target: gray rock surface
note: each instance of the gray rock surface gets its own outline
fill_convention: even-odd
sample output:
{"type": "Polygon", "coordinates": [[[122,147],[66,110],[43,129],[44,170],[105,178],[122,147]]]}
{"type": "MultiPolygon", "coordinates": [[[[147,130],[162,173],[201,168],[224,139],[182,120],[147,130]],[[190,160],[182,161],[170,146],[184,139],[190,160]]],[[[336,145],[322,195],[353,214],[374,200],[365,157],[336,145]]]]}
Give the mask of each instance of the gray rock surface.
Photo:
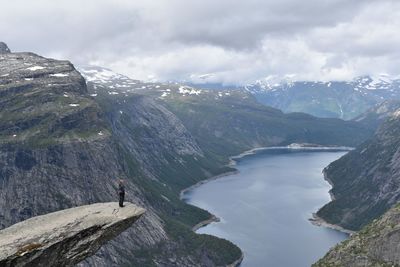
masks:
{"type": "Polygon", "coordinates": [[[6,53],[10,53],[11,52],[6,43],[2,42],[0,42],[0,54],[6,53]]]}
{"type": "Polygon", "coordinates": [[[376,130],[384,121],[400,108],[400,100],[387,100],[383,102],[376,105],[370,109],[366,112],[355,118],[354,121],[357,121],[371,128],[376,130]]]}
{"type": "Polygon", "coordinates": [[[339,225],[347,229],[357,231],[367,224],[381,215],[400,201],[400,107],[391,113],[378,129],[374,137],[364,143],[338,160],[332,163],[324,170],[326,177],[333,186],[331,192],[334,198],[333,200],[318,211],[317,215],[329,223],[339,225]]]}
{"type": "Polygon", "coordinates": [[[146,208],[146,212],[140,221],[101,248],[95,255],[77,265],[82,266],[177,266],[213,266],[235,261],[239,257],[234,254],[228,259],[222,256],[237,247],[227,241],[211,238],[199,237],[190,230],[190,226],[207,217],[208,213],[185,204],[179,200],[177,189],[195,182],[204,177],[203,166],[192,162],[203,157],[196,143],[182,124],[172,113],[153,101],[140,98],[122,107],[123,100],[107,94],[109,98],[103,100],[92,97],[89,93],[84,79],[70,62],[49,59],[30,53],[0,53],[0,230],[32,217],[68,208],[100,202],[108,202],[118,200],[116,178],[124,178],[126,185],[126,200],[146,208]],[[191,221],[182,222],[190,211],[200,215],[191,221]],[[184,250],[196,236],[198,240],[194,249],[184,250]],[[217,242],[223,253],[213,251],[211,245],[217,242]],[[186,233],[182,239],[177,230],[186,233]]]}
{"type": "Polygon", "coordinates": [[[100,203],[67,209],[44,215],[31,218],[0,231],[0,266],[73,266],[94,253],[99,249],[102,244],[115,237],[128,228],[144,214],[145,210],[130,203],[126,203],[124,208],[119,208],[117,201],[116,202],[100,203]]]}
{"type": "Polygon", "coordinates": [[[351,236],[349,240],[344,241],[329,251],[323,258],[313,265],[313,267],[340,267],[344,266],[349,267],[379,267],[400,266],[400,206],[398,205],[387,212],[379,219],[368,225],[359,232],[351,236]]]}

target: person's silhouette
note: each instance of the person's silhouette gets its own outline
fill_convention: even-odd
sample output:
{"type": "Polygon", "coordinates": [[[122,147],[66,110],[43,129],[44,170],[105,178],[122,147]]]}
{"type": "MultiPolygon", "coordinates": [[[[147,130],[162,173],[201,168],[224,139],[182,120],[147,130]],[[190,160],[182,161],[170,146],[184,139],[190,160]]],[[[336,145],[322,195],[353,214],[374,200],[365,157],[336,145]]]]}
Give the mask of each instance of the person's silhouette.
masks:
{"type": "Polygon", "coordinates": [[[125,194],[125,190],[124,181],[123,179],[119,179],[118,186],[119,201],[119,205],[120,207],[124,207],[123,202],[124,202],[125,194]]]}

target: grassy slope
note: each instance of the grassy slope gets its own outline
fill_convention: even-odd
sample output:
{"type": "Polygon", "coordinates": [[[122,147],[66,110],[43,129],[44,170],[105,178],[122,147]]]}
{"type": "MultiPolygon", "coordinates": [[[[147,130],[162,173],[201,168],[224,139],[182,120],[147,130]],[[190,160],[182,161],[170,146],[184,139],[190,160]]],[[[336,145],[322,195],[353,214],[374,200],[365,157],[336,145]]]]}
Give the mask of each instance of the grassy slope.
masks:
{"type": "Polygon", "coordinates": [[[300,113],[284,114],[278,110],[258,104],[254,99],[243,93],[238,92],[228,97],[216,100],[212,94],[201,96],[181,96],[177,95],[164,100],[170,110],[180,118],[191,133],[195,136],[199,143],[210,155],[218,160],[226,162],[227,156],[231,156],[255,147],[277,145],[286,145],[294,142],[301,143],[312,143],[324,145],[340,145],[353,146],[357,145],[371,135],[372,131],[354,122],[347,122],[337,119],[323,119],[300,113]]]}

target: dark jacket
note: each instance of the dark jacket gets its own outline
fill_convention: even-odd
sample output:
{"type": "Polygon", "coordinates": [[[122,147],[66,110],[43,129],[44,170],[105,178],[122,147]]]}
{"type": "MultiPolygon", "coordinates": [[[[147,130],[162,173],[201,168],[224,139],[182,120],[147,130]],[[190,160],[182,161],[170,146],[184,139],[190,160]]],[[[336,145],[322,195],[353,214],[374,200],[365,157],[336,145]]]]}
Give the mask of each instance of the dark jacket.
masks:
{"type": "Polygon", "coordinates": [[[125,186],[121,183],[119,183],[118,193],[121,194],[125,194],[125,186]]]}

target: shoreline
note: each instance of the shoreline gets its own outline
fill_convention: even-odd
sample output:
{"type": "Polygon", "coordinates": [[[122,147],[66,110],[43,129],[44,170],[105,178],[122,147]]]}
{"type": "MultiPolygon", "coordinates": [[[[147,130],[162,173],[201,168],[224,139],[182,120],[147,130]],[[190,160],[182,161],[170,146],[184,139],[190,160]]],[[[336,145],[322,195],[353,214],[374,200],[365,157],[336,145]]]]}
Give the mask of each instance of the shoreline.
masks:
{"type": "Polygon", "coordinates": [[[199,229],[212,223],[213,222],[220,222],[220,218],[219,218],[216,216],[212,214],[211,213],[211,217],[208,219],[200,222],[194,226],[192,227],[192,231],[196,232],[199,229]]]}
{"type": "MultiPolygon", "coordinates": [[[[260,151],[266,150],[279,149],[302,150],[338,150],[349,151],[355,149],[351,147],[339,146],[322,146],[314,145],[314,146],[307,144],[307,146],[303,146],[300,144],[290,144],[292,145],[284,146],[258,147],[243,152],[235,156],[228,157],[228,163],[226,166],[234,168],[239,160],[247,156],[253,155],[260,151]]],[[[235,170],[219,174],[198,182],[186,188],[181,190],[179,196],[180,200],[187,202],[183,198],[184,194],[208,182],[227,176],[239,173],[239,170],[235,169],[235,170]]],[[[353,232],[336,225],[329,224],[321,218],[316,215],[316,213],[313,213],[313,218],[309,218],[309,222],[316,226],[320,226],[340,231],[351,235],[353,232]]],[[[192,231],[195,232],[199,229],[208,225],[214,222],[218,222],[222,221],[218,217],[207,210],[211,215],[211,217],[205,220],[201,221],[192,227],[192,231]]],[[[231,264],[227,265],[227,267],[236,267],[240,266],[244,258],[243,250],[240,258],[231,264]]],[[[332,200],[331,191],[329,191],[332,200]]],[[[329,180],[326,181],[331,184],[329,180]]],[[[325,172],[324,174],[324,180],[325,178],[325,172]]]]}
{"type": "Polygon", "coordinates": [[[238,155],[229,157],[229,162],[228,166],[231,167],[238,165],[236,160],[241,159],[247,156],[253,155],[260,151],[269,150],[281,149],[298,150],[307,150],[316,151],[320,150],[324,151],[335,150],[350,151],[354,149],[353,147],[341,146],[323,146],[307,144],[291,144],[287,146],[280,146],[260,147],[254,148],[243,152],[238,155]]]}
{"type": "MultiPolygon", "coordinates": [[[[321,210],[323,206],[319,208],[317,212],[313,213],[312,214],[312,218],[309,218],[309,220],[312,224],[317,226],[324,227],[336,230],[351,235],[357,232],[345,228],[339,225],[329,223],[321,217],[316,214],[321,210]]],[[[331,200],[330,202],[335,200],[335,197],[332,191],[332,190],[334,186],[333,182],[330,180],[327,174],[325,168],[323,171],[323,175],[324,179],[331,187],[331,188],[328,192],[330,196],[331,200]]]]}
{"type": "MultiPolygon", "coordinates": [[[[291,144],[287,146],[281,146],[259,147],[253,148],[245,151],[237,155],[228,158],[229,162],[226,166],[234,168],[237,164],[237,160],[239,160],[247,156],[253,155],[260,151],[267,150],[279,149],[302,150],[338,150],[349,151],[355,149],[351,147],[341,146],[324,146],[308,144],[291,144]]],[[[222,173],[200,181],[186,188],[181,190],[179,196],[180,200],[184,201],[183,197],[185,193],[211,181],[227,176],[239,173],[239,170],[235,169],[235,170],[222,173]]],[[[211,217],[205,220],[201,221],[191,228],[193,231],[197,231],[198,229],[206,226],[211,223],[216,222],[220,222],[220,218],[208,211],[211,215],[211,217]]],[[[326,177],[326,175],[323,170],[324,178],[333,188],[332,182],[326,177]]],[[[335,229],[331,227],[339,227],[341,226],[335,226],[329,227],[330,224],[324,221],[328,228],[335,229]]],[[[333,195],[330,190],[328,193],[330,194],[331,200],[335,200],[333,195]]],[[[346,229],[342,228],[346,231],[351,231],[346,229]]],[[[308,220],[312,221],[313,217],[308,220]]],[[[319,219],[323,220],[322,218],[319,219]]]]}
{"type": "Polygon", "coordinates": [[[226,176],[236,174],[240,172],[237,170],[233,170],[235,171],[228,171],[211,177],[204,180],[202,180],[180,191],[179,197],[181,201],[182,199],[183,201],[183,195],[187,192],[196,188],[208,182],[221,178],[226,176]]]}
{"type": "Polygon", "coordinates": [[[240,265],[242,262],[244,258],[244,254],[242,251],[241,256],[239,259],[228,265],[225,267],[236,267],[240,266],[240,265]]]}
{"type": "Polygon", "coordinates": [[[331,200],[332,201],[336,200],[336,199],[332,191],[332,190],[334,186],[333,182],[329,179],[325,170],[324,168],[323,173],[324,180],[331,186],[331,188],[328,193],[329,193],[331,200]]]}
{"type": "Polygon", "coordinates": [[[323,218],[319,217],[316,213],[312,213],[312,218],[307,219],[312,223],[310,224],[312,224],[316,226],[323,227],[331,229],[345,233],[351,236],[351,235],[355,233],[355,231],[352,231],[344,228],[338,225],[333,224],[326,222],[323,218]]]}

